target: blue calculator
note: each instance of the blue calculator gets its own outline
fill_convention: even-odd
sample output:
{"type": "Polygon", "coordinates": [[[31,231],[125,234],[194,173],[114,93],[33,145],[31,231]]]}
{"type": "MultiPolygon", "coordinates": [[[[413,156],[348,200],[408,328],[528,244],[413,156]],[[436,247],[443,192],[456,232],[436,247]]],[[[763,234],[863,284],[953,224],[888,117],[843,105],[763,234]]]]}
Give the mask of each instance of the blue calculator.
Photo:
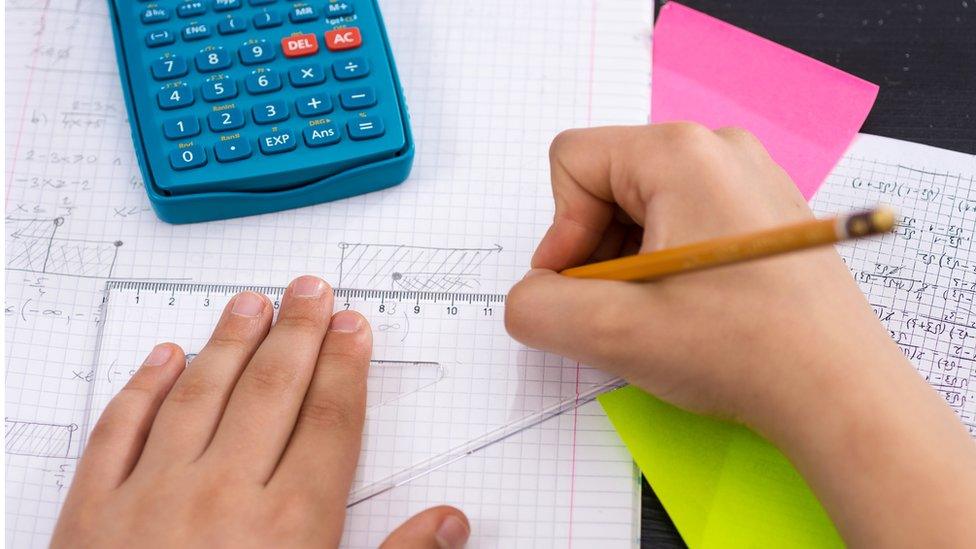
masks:
{"type": "Polygon", "coordinates": [[[405,102],[386,32],[376,0],[155,0],[110,0],[117,55],[135,147],[148,195],[158,216],[171,224],[230,218],[304,206],[377,190],[403,182],[410,172],[414,149],[405,102]]]}

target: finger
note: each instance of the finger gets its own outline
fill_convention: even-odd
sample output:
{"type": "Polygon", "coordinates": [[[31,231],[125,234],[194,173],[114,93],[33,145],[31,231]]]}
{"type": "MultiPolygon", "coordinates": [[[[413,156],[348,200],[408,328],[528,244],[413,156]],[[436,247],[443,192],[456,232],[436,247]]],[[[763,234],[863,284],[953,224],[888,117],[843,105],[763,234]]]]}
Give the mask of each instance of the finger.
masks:
{"type": "Polygon", "coordinates": [[[287,494],[305,491],[320,508],[321,517],[331,517],[336,530],[341,530],[342,518],[359,455],[366,401],[366,383],[372,344],[371,332],[367,321],[357,311],[344,311],[334,315],[317,361],[314,375],[301,407],[295,429],[280,463],[268,486],[287,494]]]}
{"type": "Polygon", "coordinates": [[[305,276],[293,281],[284,294],[277,321],[244,370],[230,396],[212,442],[204,455],[212,453],[220,468],[232,468],[263,483],[267,481],[279,460],[292,431],[321,347],[333,306],[333,294],[330,286],[317,277],[305,276]]]}
{"type": "Polygon", "coordinates": [[[534,269],[510,290],[506,299],[505,314],[506,329],[517,340],[530,347],[552,352],[614,371],[614,362],[622,358],[628,347],[622,344],[635,328],[627,323],[627,307],[641,306],[641,329],[652,334],[658,321],[648,303],[649,297],[646,285],[625,282],[569,278],[544,269],[534,269]]]}
{"type": "Polygon", "coordinates": [[[703,165],[718,164],[699,161],[719,150],[716,143],[725,143],[706,128],[688,122],[645,126],[593,128],[567,131],[558,135],[550,149],[550,165],[555,207],[553,223],[540,243],[532,260],[532,267],[559,271],[582,262],[593,254],[612,218],[617,204],[632,219],[644,222],[648,200],[665,184],[684,184],[692,165],[700,174],[703,165]]]}
{"type": "Polygon", "coordinates": [[[228,399],[240,374],[267,333],[273,316],[273,309],[267,297],[256,292],[244,292],[233,297],[226,307],[208,342],[188,366],[163,403],[152,428],[140,467],[150,468],[171,463],[190,462],[198,458],[210,442],[228,399]]]}
{"type": "Polygon", "coordinates": [[[73,491],[105,490],[117,487],[126,479],[140,458],[148,434],[161,403],[183,370],[185,363],[185,356],[181,348],[171,343],[163,343],[155,347],[140,367],[121,390],[107,405],[93,429],[88,440],[75,477],[73,491]]]}
{"type": "Polygon", "coordinates": [[[412,517],[388,536],[381,546],[381,549],[458,549],[464,546],[470,535],[470,524],[464,513],[455,508],[447,506],[438,506],[424,511],[412,517]]]}

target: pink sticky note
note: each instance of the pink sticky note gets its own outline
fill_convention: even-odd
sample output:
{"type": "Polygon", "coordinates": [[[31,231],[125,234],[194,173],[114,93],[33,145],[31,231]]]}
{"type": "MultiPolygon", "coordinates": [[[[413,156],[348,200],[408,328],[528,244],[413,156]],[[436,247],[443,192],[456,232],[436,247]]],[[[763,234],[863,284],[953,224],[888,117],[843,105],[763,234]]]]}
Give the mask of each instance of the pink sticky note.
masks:
{"type": "Polygon", "coordinates": [[[725,126],[737,126],[749,130],[759,138],[774,159],[787,171],[807,199],[811,197],[849,144],[864,121],[877,95],[877,86],[770,41],[674,2],[663,5],[654,31],[652,97],[652,122],[695,121],[713,129],[725,126]]]}

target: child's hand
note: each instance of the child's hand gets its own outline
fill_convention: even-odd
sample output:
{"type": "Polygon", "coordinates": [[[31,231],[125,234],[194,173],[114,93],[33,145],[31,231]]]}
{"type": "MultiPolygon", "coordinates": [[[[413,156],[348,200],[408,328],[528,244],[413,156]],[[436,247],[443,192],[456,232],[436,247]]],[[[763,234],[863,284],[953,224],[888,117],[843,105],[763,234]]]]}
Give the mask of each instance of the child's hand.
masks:
{"type": "MultiPolygon", "coordinates": [[[[333,290],[317,277],[296,278],[284,295],[277,323],[272,327],[272,306],[265,296],[249,292],[238,295],[230,302],[206,347],[186,368],[184,352],[174,344],[160,344],[104,411],[88,442],[51,543],[55,547],[232,547],[337,546],[341,536],[347,498],[359,454],[365,407],[366,378],[371,350],[371,333],[367,321],[353,310],[333,315],[333,290]]],[[[384,547],[451,548],[463,546],[470,530],[464,514],[450,507],[435,507],[415,516],[388,537],[384,547]]]]}
{"type": "Polygon", "coordinates": [[[966,546],[976,539],[972,502],[976,496],[976,447],[945,402],[923,382],[883,329],[837,253],[828,247],[645,283],[571,279],[553,272],[578,264],[776,226],[809,218],[812,214],[791,181],[750,134],[737,130],[712,131],[689,124],[573,130],[559,135],[550,152],[556,210],[554,222],[535,253],[531,274],[511,289],[506,305],[506,324],[513,336],[531,346],[553,351],[611,371],[650,392],[686,408],[733,417],[758,429],[782,449],[815,491],[848,544],[870,546],[966,546]]]}
{"type": "Polygon", "coordinates": [[[556,137],[550,152],[556,211],[553,224],[535,252],[530,275],[511,290],[506,309],[508,327],[513,336],[531,346],[560,353],[610,371],[656,395],[686,408],[727,416],[765,427],[764,419],[781,414],[781,406],[796,405],[800,391],[845,379],[840,369],[851,363],[850,357],[883,351],[897,353],[837,253],[830,247],[647,283],[568,279],[553,273],[574,265],[783,225],[813,217],[789,176],[771,160],[754,136],[735,130],[712,131],[689,124],[571,130],[556,137]]]}

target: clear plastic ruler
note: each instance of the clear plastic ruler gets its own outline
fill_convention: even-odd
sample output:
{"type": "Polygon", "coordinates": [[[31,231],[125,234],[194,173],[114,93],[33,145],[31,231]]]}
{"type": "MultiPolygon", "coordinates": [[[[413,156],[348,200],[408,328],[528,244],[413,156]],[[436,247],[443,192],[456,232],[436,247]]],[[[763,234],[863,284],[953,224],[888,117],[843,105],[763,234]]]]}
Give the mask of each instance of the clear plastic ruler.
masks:
{"type": "MultiPolygon", "coordinates": [[[[370,321],[374,332],[374,350],[368,381],[367,409],[363,448],[349,503],[353,505],[590,400],[623,383],[612,376],[561,357],[522,347],[506,334],[502,321],[506,296],[498,294],[336,288],[336,309],[349,308],[362,312],[370,321]]],[[[191,357],[203,347],[224,306],[235,293],[245,290],[263,292],[277,305],[285,288],[183,283],[112,281],[106,283],[87,420],[83,430],[86,436],[109,400],[121,388],[154,345],[162,341],[176,341],[191,357]]]]}

